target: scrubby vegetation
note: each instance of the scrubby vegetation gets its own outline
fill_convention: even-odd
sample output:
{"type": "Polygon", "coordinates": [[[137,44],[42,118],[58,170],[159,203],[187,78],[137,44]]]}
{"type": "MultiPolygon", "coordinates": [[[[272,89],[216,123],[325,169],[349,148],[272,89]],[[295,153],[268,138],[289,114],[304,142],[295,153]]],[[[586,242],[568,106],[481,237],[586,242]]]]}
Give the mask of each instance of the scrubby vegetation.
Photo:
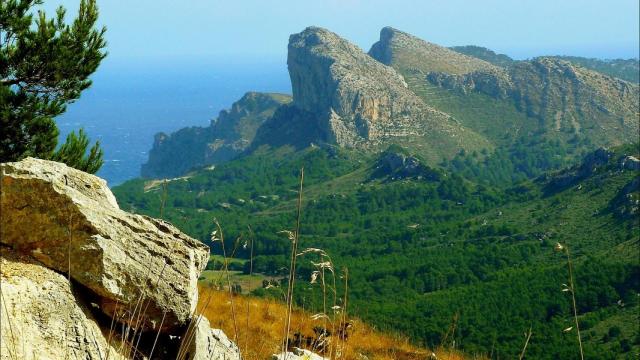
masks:
{"type": "MultiPolygon", "coordinates": [[[[283,320],[286,316],[286,307],[280,300],[250,296],[234,295],[234,305],[237,312],[237,337],[239,346],[245,359],[266,359],[281,350],[283,320]]],[[[341,340],[343,350],[337,358],[344,359],[361,359],[363,355],[371,359],[401,359],[406,360],[427,358],[432,352],[436,354],[438,359],[451,360],[461,360],[469,357],[459,352],[441,349],[429,350],[415,346],[405,337],[380,332],[358,319],[349,319],[350,325],[346,338],[341,340]]],[[[200,306],[204,308],[204,300],[209,300],[215,307],[211,306],[204,313],[213,327],[220,328],[232,338],[236,331],[232,319],[229,315],[232,311],[228,293],[205,286],[201,290],[201,301],[200,306]]],[[[317,341],[320,330],[324,325],[321,319],[311,320],[314,314],[307,309],[300,308],[293,312],[291,338],[307,338],[317,341]]]]}
{"type": "MultiPolygon", "coordinates": [[[[305,165],[305,195],[301,223],[300,248],[317,247],[330,253],[337,268],[350,267],[350,312],[385,331],[399,331],[423,346],[454,346],[467,352],[488,354],[491,358],[517,356],[523,348],[523,332],[533,328],[527,354],[536,359],[566,358],[577,354],[577,339],[570,328],[572,320],[570,299],[561,287],[567,282],[566,259],[552,250],[558,241],[571,247],[574,259],[578,317],[581,323],[586,358],[603,358],[602,351],[613,349],[611,358],[626,358],[639,348],[637,331],[627,325],[638,320],[639,265],[637,217],[622,216],[609,205],[639,174],[621,169],[617,159],[626,154],[638,154],[637,146],[627,146],[610,153],[607,162],[568,186],[560,186],[554,179],[573,174],[571,170],[535,178],[547,168],[544,162],[531,162],[531,170],[496,186],[493,177],[475,175],[472,166],[457,169],[450,164],[439,180],[374,177],[376,157],[332,148],[311,148],[297,152],[290,149],[264,150],[254,155],[168,182],[166,217],[192,235],[207,242],[213,216],[224,224],[229,250],[237,239],[255,235],[252,271],[286,279],[289,267],[290,240],[278,232],[294,226],[299,167],[305,165]],[[620,329],[605,337],[607,323],[620,329]],[[448,328],[456,329],[445,337],[448,328]]],[[[157,216],[162,194],[160,183],[135,180],[114,189],[123,208],[157,216]]],[[[318,307],[318,293],[301,286],[293,293],[297,304],[309,308],[318,307]]],[[[287,281],[277,287],[259,288],[253,294],[281,298],[287,281]]],[[[307,280],[316,269],[308,260],[298,262],[298,278],[307,280]]],[[[249,258],[248,250],[238,247],[235,257],[249,258]]],[[[516,168],[512,157],[505,156],[504,161],[516,168]]]]}

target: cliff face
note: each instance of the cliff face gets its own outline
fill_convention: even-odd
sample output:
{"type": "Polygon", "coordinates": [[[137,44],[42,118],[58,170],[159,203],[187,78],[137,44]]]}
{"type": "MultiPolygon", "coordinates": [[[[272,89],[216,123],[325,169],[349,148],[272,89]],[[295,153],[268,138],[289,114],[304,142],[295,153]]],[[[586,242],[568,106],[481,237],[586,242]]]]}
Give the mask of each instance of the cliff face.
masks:
{"type": "MultiPolygon", "coordinates": [[[[104,180],[55,162],[28,158],[20,162],[0,164],[2,179],[1,208],[0,271],[3,293],[3,307],[1,327],[2,359],[63,358],[70,353],[71,358],[102,359],[111,351],[113,358],[132,358],[134,352],[122,341],[134,342],[136,335],[143,338],[159,336],[164,344],[158,354],[175,354],[179,347],[203,348],[198,344],[172,341],[170,336],[182,336],[193,323],[198,297],[197,280],[208,259],[208,247],[184,234],[167,222],[121,211],[104,180]]],[[[200,332],[192,341],[211,342],[210,328],[199,326],[200,332]]],[[[202,359],[234,351],[227,346],[220,346],[217,352],[199,353],[202,359]]],[[[151,344],[143,340],[138,351],[148,356],[151,344]]],[[[192,349],[189,359],[197,355],[192,349]]]]}
{"type": "Polygon", "coordinates": [[[267,119],[271,117],[278,107],[289,102],[291,98],[287,95],[252,92],[248,92],[228,110],[222,110],[217,119],[213,120],[209,127],[192,127],[182,129],[172,134],[159,133],[155,137],[153,147],[150,152],[148,162],[142,166],[141,176],[151,178],[168,178],[180,176],[192,168],[215,164],[233,159],[245,150],[253,140],[257,130],[267,119]]]}
{"type": "Polygon", "coordinates": [[[177,177],[196,167],[224,162],[265,145],[277,147],[287,145],[299,148],[325,143],[368,151],[380,151],[394,143],[401,143],[432,164],[451,157],[463,149],[469,151],[508,146],[520,136],[544,136],[565,142],[580,140],[582,144],[568,147],[611,146],[635,140],[638,130],[638,85],[604,75],[556,58],[538,58],[531,61],[513,61],[482,48],[464,47],[455,51],[420,39],[404,32],[388,27],[381,29],[380,37],[367,54],[351,43],[326,29],[311,27],[290,36],[287,60],[294,98],[281,95],[249,93],[225,112],[208,128],[187,128],[170,135],[158,134],[148,162],[141,170],[144,177],[177,177]],[[471,53],[489,60],[466,55],[458,51],[471,53]]]}
{"type": "Polygon", "coordinates": [[[499,99],[513,102],[518,109],[539,122],[541,130],[548,133],[565,132],[587,137],[594,143],[606,146],[616,145],[636,140],[639,127],[638,111],[640,94],[638,85],[577,66],[566,61],[553,58],[539,58],[529,61],[517,62],[505,71],[478,71],[462,75],[431,72],[426,76],[427,80],[436,85],[463,93],[476,92],[499,99]]]}
{"type": "MultiPolygon", "coordinates": [[[[289,43],[288,62],[293,92],[293,101],[290,106],[305,114],[289,120],[288,128],[305,127],[297,122],[304,122],[318,129],[318,141],[332,143],[341,146],[368,149],[376,149],[379,145],[396,141],[420,141],[433,150],[434,156],[442,156],[464,147],[473,148],[483,141],[479,137],[457,125],[449,115],[429,107],[408,88],[402,76],[392,68],[373,59],[356,46],[325,29],[311,27],[298,34],[291,35],[289,43]],[[430,146],[437,142],[441,146],[430,146]]],[[[275,127],[269,121],[265,123],[264,128],[275,127]]],[[[266,134],[260,138],[268,139],[274,136],[266,134]]],[[[276,119],[281,123],[286,123],[287,119],[276,119]]]]}
{"type": "MultiPolygon", "coordinates": [[[[459,120],[475,131],[496,125],[483,123],[473,116],[479,106],[485,106],[498,99],[503,110],[509,107],[529,118],[519,117],[521,122],[509,125],[521,129],[531,129],[540,134],[565,140],[578,136],[596,145],[612,146],[636,140],[639,127],[637,112],[640,94],[638,85],[605,75],[557,58],[537,58],[530,61],[514,61],[503,67],[432,44],[392,28],[384,28],[381,32],[380,39],[370,50],[370,55],[383,63],[388,64],[405,77],[410,89],[431,106],[446,112],[464,114],[459,120]],[[448,101],[456,105],[447,105],[448,101]],[[478,95],[486,97],[479,99],[478,95]]],[[[504,117],[503,122],[517,118],[516,113],[495,113],[498,117],[504,117]]],[[[500,141],[496,134],[504,135],[499,128],[488,137],[493,141],[500,141]]]]}
{"type": "Polygon", "coordinates": [[[380,40],[373,45],[369,51],[369,55],[380,62],[389,66],[400,65],[401,67],[428,72],[434,71],[455,74],[462,74],[478,70],[489,70],[497,68],[488,62],[474,57],[468,56],[438,45],[430,43],[409,34],[390,27],[384,27],[380,33],[380,40]]]}
{"type": "Polygon", "coordinates": [[[355,146],[367,141],[376,141],[386,136],[401,135],[401,126],[412,121],[426,120],[426,116],[440,117],[440,121],[446,121],[444,115],[435,112],[429,113],[420,100],[408,91],[403,78],[392,69],[375,61],[362,52],[359,48],[325,29],[311,27],[301,33],[292,35],[289,42],[288,63],[293,93],[293,105],[320,118],[327,128],[328,140],[342,146],[355,146]]]}

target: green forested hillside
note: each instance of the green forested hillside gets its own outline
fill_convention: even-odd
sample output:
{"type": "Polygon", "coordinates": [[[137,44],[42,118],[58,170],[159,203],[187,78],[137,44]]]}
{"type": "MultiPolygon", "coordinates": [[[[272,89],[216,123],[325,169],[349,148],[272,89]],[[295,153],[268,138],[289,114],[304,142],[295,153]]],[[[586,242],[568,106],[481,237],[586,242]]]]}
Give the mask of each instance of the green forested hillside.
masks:
{"type": "MultiPolygon", "coordinates": [[[[299,167],[305,166],[305,184],[300,247],[320,247],[330,253],[337,268],[349,267],[350,311],[385,330],[402,332],[419,343],[452,345],[473,353],[483,353],[496,358],[512,358],[518,355],[524,340],[523,334],[531,325],[533,333],[528,354],[537,360],[577,357],[575,330],[562,332],[571,325],[570,300],[560,286],[567,281],[566,258],[553,250],[556,241],[568,245],[574,258],[578,307],[588,359],[631,358],[640,350],[640,338],[637,326],[640,265],[637,214],[638,172],[621,168],[619,160],[624,154],[638,154],[637,147],[628,146],[586,157],[583,165],[538,177],[545,167],[523,155],[531,171],[519,182],[498,182],[473,170],[500,173],[510,158],[480,166],[469,159],[470,165],[460,168],[454,162],[439,170],[422,166],[419,173],[412,170],[419,156],[406,161],[411,152],[394,147],[384,154],[363,154],[333,147],[261,149],[249,156],[167,182],[165,192],[160,181],[133,180],[113,189],[122,208],[156,216],[163,207],[163,216],[190,234],[206,242],[216,217],[225,231],[228,249],[233,249],[236,238],[255,238],[253,271],[271,274],[287,274],[289,241],[278,231],[293,229],[299,167]],[[402,154],[389,159],[389,152],[402,154]]],[[[318,294],[301,285],[295,297],[308,309],[317,309],[318,294]]],[[[305,282],[313,268],[308,259],[301,257],[298,275],[305,282]]],[[[555,148],[535,155],[542,163],[553,161],[555,148]]],[[[236,245],[235,257],[249,258],[249,250],[236,245]]],[[[459,154],[463,164],[471,154],[459,154]]],[[[257,294],[266,295],[272,290],[257,290],[257,294]]]]}

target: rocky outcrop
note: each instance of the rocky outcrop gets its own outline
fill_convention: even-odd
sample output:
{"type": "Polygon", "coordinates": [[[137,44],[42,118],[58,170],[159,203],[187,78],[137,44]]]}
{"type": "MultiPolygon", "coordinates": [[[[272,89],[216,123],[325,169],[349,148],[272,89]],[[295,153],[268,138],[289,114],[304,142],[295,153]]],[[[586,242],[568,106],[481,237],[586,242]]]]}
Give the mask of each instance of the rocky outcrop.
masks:
{"type": "Polygon", "coordinates": [[[633,170],[640,170],[640,159],[637,158],[633,156],[625,156],[621,158],[619,162],[622,169],[633,170]]]}
{"type": "MultiPolygon", "coordinates": [[[[599,148],[585,156],[580,165],[567,169],[552,177],[548,181],[545,187],[545,193],[550,194],[556,193],[576,184],[581,181],[586,179],[596,173],[601,169],[609,165],[609,163],[614,153],[606,148],[599,148]]],[[[539,180],[546,181],[547,179],[543,178],[539,180]]]]}
{"type": "Polygon", "coordinates": [[[543,57],[525,61],[511,61],[483,48],[473,47],[458,48],[458,52],[432,44],[391,28],[381,30],[380,40],[370,50],[370,55],[383,63],[391,66],[404,76],[410,89],[430,106],[443,111],[457,114],[459,121],[470,129],[479,132],[497,144],[503,142],[502,131],[512,126],[515,137],[522,132],[543,134],[565,142],[576,137],[588,139],[590,143],[599,146],[614,146],[637,140],[637,135],[640,130],[640,121],[637,115],[640,93],[638,85],[594,71],[557,57],[543,57]],[[483,119],[474,115],[478,110],[492,112],[493,116],[483,119]],[[503,129],[490,122],[497,120],[506,125],[503,129]],[[503,66],[493,65],[482,58],[498,63],[503,66]],[[474,54],[467,56],[459,52],[474,54]]]}
{"type": "Polygon", "coordinates": [[[369,53],[372,57],[386,65],[395,65],[402,68],[416,70],[424,72],[445,72],[451,74],[463,74],[479,70],[488,70],[497,69],[494,65],[474,57],[468,56],[441,46],[427,42],[409,34],[390,27],[384,27],[380,33],[380,39],[371,48],[369,53]]]}
{"type": "Polygon", "coordinates": [[[346,147],[373,148],[386,143],[419,138],[435,154],[442,155],[460,148],[477,146],[481,140],[474,134],[457,125],[450,116],[428,106],[409,90],[402,76],[392,68],[373,59],[356,46],[327,30],[316,27],[309,27],[302,32],[291,36],[289,42],[288,65],[292,84],[293,96],[292,106],[310,115],[305,119],[298,120],[318,125],[323,136],[320,140],[346,147]],[[441,146],[432,146],[434,142],[439,142],[441,146]]]}
{"type": "Polygon", "coordinates": [[[468,73],[463,75],[453,75],[442,72],[429,72],[425,77],[430,83],[447,89],[456,91],[466,95],[471,92],[475,91],[483,93],[495,98],[502,99],[507,99],[513,95],[513,85],[506,72],[499,70],[487,70],[468,73]]]}
{"type": "Polygon", "coordinates": [[[216,164],[230,160],[238,156],[251,144],[259,127],[272,116],[277,108],[289,102],[292,98],[287,95],[270,93],[248,92],[239,100],[233,104],[229,110],[222,110],[217,118],[207,127],[194,127],[184,128],[169,135],[162,133],[156,134],[153,147],[150,152],[148,162],[141,167],[141,176],[149,178],[171,178],[180,176],[192,169],[208,165],[216,164]]]}
{"type": "Polygon", "coordinates": [[[138,215],[133,215],[120,210],[110,191],[101,179],[58,163],[30,158],[17,163],[2,164],[2,208],[7,210],[2,217],[3,236],[1,242],[23,253],[28,253],[50,268],[69,274],[74,280],[90,289],[99,296],[101,309],[111,315],[117,305],[132,305],[144,298],[150,301],[146,316],[149,323],[159,324],[166,311],[163,327],[168,329],[183,326],[194,312],[198,297],[197,278],[207,263],[209,251],[207,246],[185,235],[167,222],[138,215]]]}
{"type": "Polygon", "coordinates": [[[567,61],[554,58],[537,58],[530,61],[518,61],[506,70],[479,70],[463,75],[440,72],[431,72],[426,75],[427,82],[463,94],[474,92],[484,94],[497,99],[510,101],[522,112],[533,118],[538,119],[542,130],[548,132],[564,132],[586,136],[599,145],[616,145],[637,140],[637,134],[640,126],[637,111],[639,104],[640,89],[637,85],[577,66],[567,61]]]}
{"type": "MultiPolygon", "coordinates": [[[[356,146],[367,141],[374,141],[390,134],[394,127],[401,128],[403,123],[420,119],[428,115],[419,100],[407,90],[403,78],[392,69],[376,62],[354,45],[325,29],[310,27],[301,33],[292,35],[289,42],[288,64],[293,90],[293,105],[320,118],[327,128],[328,141],[344,146],[356,146]]],[[[441,115],[433,112],[434,116],[441,115]]]]}
{"type": "Polygon", "coordinates": [[[380,155],[376,163],[372,176],[374,178],[385,178],[389,180],[397,180],[410,178],[419,180],[438,181],[441,177],[440,173],[423,164],[421,160],[415,156],[409,154],[398,147],[392,146],[380,155]]]}
{"type": "Polygon", "coordinates": [[[103,332],[90,310],[90,304],[77,299],[70,284],[65,276],[47,268],[28,256],[22,256],[7,248],[0,247],[0,277],[2,293],[0,315],[0,359],[106,359],[108,352],[110,359],[123,359],[119,344],[116,340],[109,342],[108,335],[103,332]]]}
{"type": "Polygon", "coordinates": [[[230,360],[241,359],[240,351],[236,345],[231,341],[227,337],[220,329],[212,329],[209,322],[206,318],[201,316],[197,320],[197,325],[195,326],[191,341],[185,357],[190,360],[230,360]]]}
{"type": "MultiPolygon", "coordinates": [[[[1,338],[4,348],[11,358],[65,358],[106,359],[105,354],[111,353],[110,358],[140,358],[134,352],[148,354],[157,335],[162,338],[155,358],[175,357],[178,346],[169,336],[182,337],[195,312],[198,299],[197,280],[209,257],[208,247],[182,233],[170,224],[160,220],[121,211],[104,180],[55,162],[28,158],[19,162],[1,164],[1,230],[0,245],[3,316],[1,338]],[[127,340],[125,346],[117,339],[127,340]]],[[[221,336],[213,337],[206,321],[200,326],[196,342],[214,343],[223,351],[233,351],[221,336]]],[[[210,358],[211,352],[200,354],[205,347],[194,345],[193,358],[210,358]]]]}

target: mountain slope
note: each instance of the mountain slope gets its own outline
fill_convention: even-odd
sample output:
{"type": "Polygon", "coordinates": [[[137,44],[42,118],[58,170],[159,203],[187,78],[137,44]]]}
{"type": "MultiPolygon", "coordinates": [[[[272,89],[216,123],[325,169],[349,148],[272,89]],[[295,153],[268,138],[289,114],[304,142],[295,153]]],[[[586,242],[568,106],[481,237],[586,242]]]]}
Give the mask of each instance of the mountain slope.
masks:
{"type": "Polygon", "coordinates": [[[636,84],[640,82],[640,59],[613,59],[605,60],[573,56],[552,56],[555,58],[562,60],[568,61],[572,63],[597,72],[631,82],[636,84]]]}
{"type": "Polygon", "coordinates": [[[423,40],[409,34],[390,27],[384,27],[380,33],[380,40],[373,45],[369,51],[369,55],[384,64],[389,65],[395,68],[410,68],[426,72],[444,72],[452,74],[463,74],[479,70],[488,70],[496,68],[492,64],[474,57],[464,55],[449,49],[423,40]]]}
{"type": "Polygon", "coordinates": [[[427,79],[430,83],[461,94],[472,92],[513,103],[519,111],[527,115],[541,133],[553,137],[566,140],[573,136],[588,138],[595,145],[619,145],[637,138],[639,124],[638,113],[639,89],[637,85],[576,66],[568,62],[551,58],[538,58],[531,61],[516,63],[505,72],[476,72],[460,76],[441,73],[428,73],[427,79]]]}
{"type": "Polygon", "coordinates": [[[148,162],[142,166],[141,176],[151,178],[168,178],[180,176],[194,167],[216,164],[233,159],[245,150],[252,141],[258,128],[271,116],[279,106],[288,103],[291,99],[288,95],[252,92],[248,92],[239,100],[233,104],[229,110],[222,110],[217,119],[212,121],[210,127],[192,127],[182,129],[170,135],[160,133],[156,135],[153,147],[150,152],[148,162]]]}
{"type": "Polygon", "coordinates": [[[336,144],[342,147],[352,147],[372,151],[380,150],[380,146],[395,142],[418,142],[430,160],[437,161],[444,157],[450,157],[461,149],[477,149],[491,146],[485,139],[454,122],[449,115],[431,108],[407,88],[402,76],[393,69],[374,60],[357,47],[333,33],[321,28],[311,27],[298,34],[292,35],[289,42],[288,65],[293,88],[292,116],[273,120],[277,125],[267,122],[264,127],[265,131],[257,138],[256,146],[270,144],[282,138],[280,128],[304,128],[309,123],[316,131],[316,143],[336,144]]]}
{"type": "MultiPolygon", "coordinates": [[[[575,56],[544,56],[544,57],[557,59],[567,61],[590,70],[596,71],[609,76],[614,77],[637,84],[640,80],[640,61],[637,59],[600,59],[575,56]]],[[[497,66],[506,67],[512,65],[518,61],[511,58],[504,54],[497,54],[493,51],[483,47],[471,45],[465,46],[455,46],[450,48],[451,50],[489,62],[497,66]]]]}
{"type": "Polygon", "coordinates": [[[602,146],[618,145],[636,139],[639,127],[638,110],[640,93],[638,85],[604,75],[556,58],[539,58],[529,61],[518,61],[505,68],[495,66],[481,60],[466,56],[448,49],[440,48],[440,57],[431,58],[427,56],[435,46],[399,31],[386,28],[382,31],[380,41],[373,46],[370,54],[382,63],[388,63],[404,76],[410,88],[429,105],[449,114],[466,126],[495,142],[509,145],[502,140],[505,136],[511,139],[527,134],[556,139],[565,142],[577,138],[585,139],[591,144],[602,146]],[[465,64],[448,70],[435,70],[434,61],[438,64],[465,64]],[[469,65],[469,59],[476,59],[476,63],[469,65]],[[492,112],[483,115],[488,109],[492,112]]]}
{"type": "Polygon", "coordinates": [[[471,45],[464,46],[454,46],[449,48],[452,50],[458,52],[462,54],[480,59],[488,62],[492,64],[497,66],[504,67],[511,65],[515,60],[504,54],[499,54],[487,48],[479,46],[471,45]]]}
{"type": "MultiPolygon", "coordinates": [[[[566,281],[566,266],[561,255],[553,252],[554,243],[561,242],[571,247],[577,279],[579,313],[583,324],[588,358],[603,358],[598,355],[611,349],[612,358],[623,358],[628,352],[614,346],[623,339],[636,348],[637,330],[627,329],[621,337],[601,343],[602,326],[626,328],[623,323],[636,321],[639,265],[637,185],[639,162],[622,162],[629,155],[639,156],[637,148],[629,147],[612,152],[603,150],[587,157],[581,166],[503,190],[466,181],[452,174],[426,168],[420,172],[431,176],[406,176],[420,158],[399,162],[390,157],[409,159],[406,150],[391,149],[379,157],[333,147],[261,152],[222,165],[213,170],[203,170],[187,178],[169,182],[165,214],[191,234],[206,241],[212,228],[210,218],[216,217],[224,227],[228,248],[234,248],[234,238],[251,236],[246,229],[249,224],[256,239],[252,270],[276,276],[286,271],[289,241],[277,232],[290,228],[295,221],[297,169],[305,167],[305,182],[301,248],[322,248],[330,254],[337,268],[349,267],[351,312],[382,328],[401,332],[432,346],[454,342],[470,353],[489,353],[492,348],[504,357],[516,357],[522,347],[522,334],[532,323],[534,333],[528,354],[537,359],[568,358],[577,351],[574,335],[563,335],[562,331],[570,322],[570,302],[559,286],[566,281]],[[460,330],[451,337],[443,337],[454,321],[460,330]]],[[[158,214],[161,188],[135,180],[115,189],[119,202],[149,214],[158,214]]],[[[296,298],[313,308],[315,294],[301,288],[296,298]]],[[[299,275],[306,280],[315,268],[301,257],[299,275]]],[[[247,250],[238,248],[235,256],[248,257],[247,250]]]]}

